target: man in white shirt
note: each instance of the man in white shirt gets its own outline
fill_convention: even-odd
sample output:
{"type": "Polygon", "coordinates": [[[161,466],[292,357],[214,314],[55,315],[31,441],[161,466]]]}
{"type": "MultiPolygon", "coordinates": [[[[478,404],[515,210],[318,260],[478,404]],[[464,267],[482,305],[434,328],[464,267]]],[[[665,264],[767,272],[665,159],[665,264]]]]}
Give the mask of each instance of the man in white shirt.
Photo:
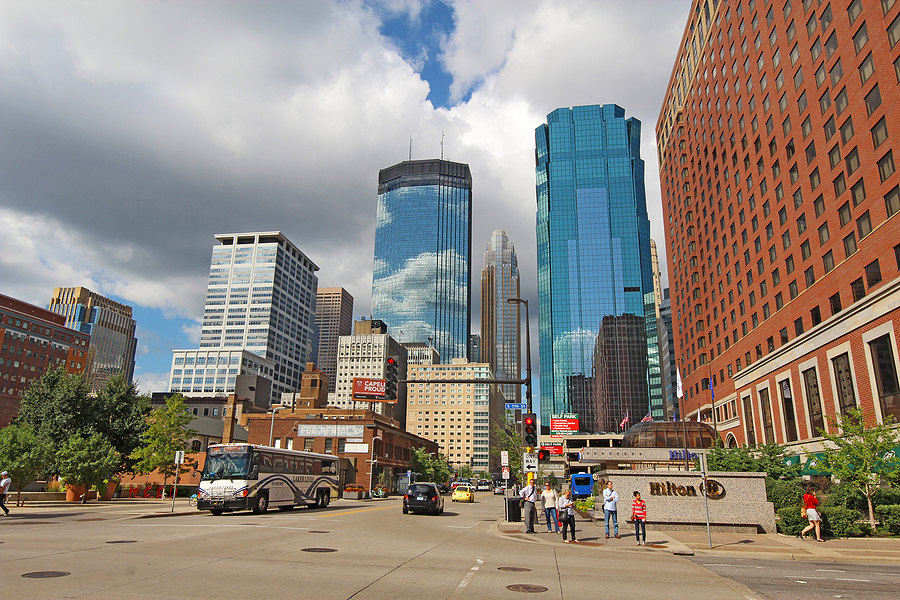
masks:
{"type": "Polygon", "coordinates": [[[8,492],[11,482],[7,471],[3,471],[0,474],[0,507],[4,512],[4,516],[8,515],[9,511],[5,504],[8,492]]]}
{"type": "Polygon", "coordinates": [[[523,500],[524,517],[526,529],[526,533],[535,533],[534,526],[536,519],[536,510],[535,503],[537,500],[537,493],[533,483],[529,483],[520,491],[520,496],[523,500]]]}
{"type": "Polygon", "coordinates": [[[605,538],[608,539],[610,534],[610,520],[612,519],[614,527],[614,535],[616,539],[620,539],[618,528],[617,515],[617,503],[619,499],[618,493],[613,490],[613,483],[608,480],[606,488],[603,492],[604,504],[605,528],[605,538]]]}
{"type": "Polygon", "coordinates": [[[551,488],[551,484],[547,482],[544,489],[540,495],[547,523],[548,533],[552,533],[555,527],[555,532],[559,534],[559,522],[557,512],[557,506],[559,502],[559,497],[556,491],[551,488]]]}

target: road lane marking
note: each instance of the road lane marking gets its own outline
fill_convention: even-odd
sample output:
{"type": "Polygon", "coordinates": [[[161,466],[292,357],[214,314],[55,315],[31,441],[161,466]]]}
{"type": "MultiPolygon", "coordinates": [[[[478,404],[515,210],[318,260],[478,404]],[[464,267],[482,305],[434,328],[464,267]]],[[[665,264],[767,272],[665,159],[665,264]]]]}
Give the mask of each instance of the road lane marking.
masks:
{"type": "Polygon", "coordinates": [[[475,526],[458,526],[448,525],[444,527],[451,528],[453,528],[470,529],[475,526]]]}
{"type": "Polygon", "coordinates": [[[837,580],[847,581],[866,582],[870,582],[870,580],[866,579],[843,578],[834,578],[837,580]]]}
{"type": "Polygon", "coordinates": [[[469,570],[463,578],[454,592],[451,596],[451,598],[458,597],[463,597],[464,592],[479,569],[484,562],[480,557],[476,557],[476,562],[474,566],[469,569],[469,570]]]}
{"type": "Polygon", "coordinates": [[[804,579],[816,579],[823,580],[827,579],[826,577],[806,576],[783,576],[786,578],[796,579],[799,577],[804,577],[804,579]]]}
{"type": "Polygon", "coordinates": [[[386,506],[384,507],[372,508],[355,510],[343,512],[330,513],[326,515],[322,515],[320,518],[335,516],[340,516],[357,513],[388,509],[397,507],[393,506],[386,506]]]}
{"type": "Polygon", "coordinates": [[[816,569],[817,572],[830,572],[843,573],[846,571],[841,570],[823,569],[816,569]]]}
{"type": "Polygon", "coordinates": [[[731,567],[734,565],[726,564],[720,564],[714,563],[711,563],[707,564],[702,564],[702,566],[710,566],[727,567],[731,567]]]}

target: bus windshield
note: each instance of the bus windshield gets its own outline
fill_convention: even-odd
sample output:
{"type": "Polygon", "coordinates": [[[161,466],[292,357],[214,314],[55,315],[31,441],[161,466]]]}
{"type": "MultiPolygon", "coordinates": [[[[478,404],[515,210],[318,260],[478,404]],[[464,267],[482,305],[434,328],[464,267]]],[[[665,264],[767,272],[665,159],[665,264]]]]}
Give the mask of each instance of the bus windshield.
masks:
{"type": "Polygon", "coordinates": [[[231,479],[248,479],[250,456],[250,448],[238,446],[229,447],[208,448],[206,461],[202,475],[202,480],[231,479]]]}

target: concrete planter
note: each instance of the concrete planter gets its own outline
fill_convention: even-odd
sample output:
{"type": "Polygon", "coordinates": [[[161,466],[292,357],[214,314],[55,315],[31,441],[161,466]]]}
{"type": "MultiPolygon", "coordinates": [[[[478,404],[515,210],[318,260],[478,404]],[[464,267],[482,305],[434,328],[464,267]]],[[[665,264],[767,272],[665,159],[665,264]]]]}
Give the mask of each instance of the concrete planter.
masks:
{"type": "Polygon", "coordinates": [[[353,492],[343,491],[343,499],[352,499],[356,500],[368,498],[368,492],[364,491],[360,492],[353,492]]]}

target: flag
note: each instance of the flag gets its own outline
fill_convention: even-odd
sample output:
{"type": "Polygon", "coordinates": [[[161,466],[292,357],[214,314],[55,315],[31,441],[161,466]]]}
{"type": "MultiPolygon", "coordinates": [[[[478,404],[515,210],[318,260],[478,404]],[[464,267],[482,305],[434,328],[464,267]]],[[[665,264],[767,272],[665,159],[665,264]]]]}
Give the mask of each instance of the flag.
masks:
{"type": "Polygon", "coordinates": [[[713,384],[712,379],[709,380],[709,384],[711,395],[711,400],[714,405],[715,398],[714,395],[714,388],[713,384]]]}
{"type": "Polygon", "coordinates": [[[676,374],[677,376],[677,397],[680,398],[684,397],[682,381],[680,373],[680,368],[677,368],[676,374]]]}
{"type": "Polygon", "coordinates": [[[640,421],[643,422],[652,422],[653,420],[651,415],[652,414],[648,412],[648,414],[640,421]]]}
{"type": "Polygon", "coordinates": [[[624,417],[622,420],[619,425],[620,428],[624,428],[625,426],[629,421],[628,413],[627,410],[624,417]]]}

